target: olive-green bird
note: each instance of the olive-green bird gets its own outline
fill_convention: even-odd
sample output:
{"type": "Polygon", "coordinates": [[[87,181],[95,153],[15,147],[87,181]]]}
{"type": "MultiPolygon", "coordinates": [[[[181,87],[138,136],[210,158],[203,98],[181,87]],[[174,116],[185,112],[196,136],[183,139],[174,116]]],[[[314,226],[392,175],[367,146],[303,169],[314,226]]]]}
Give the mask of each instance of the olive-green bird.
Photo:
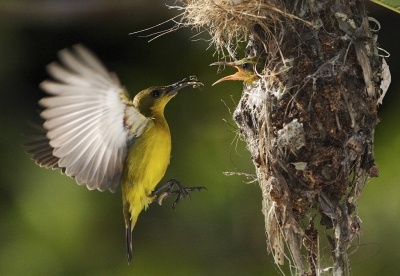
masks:
{"type": "Polygon", "coordinates": [[[182,87],[203,85],[194,76],[171,85],[151,87],[140,92],[131,100],[126,90],[120,83],[116,75],[108,71],[97,57],[82,45],[75,45],[72,51],[65,49],[59,52],[60,64],[55,62],[48,65],[47,70],[55,80],[44,80],[39,87],[51,95],[38,102],[46,109],[40,114],[45,120],[43,127],[47,133],[27,135],[36,140],[27,144],[31,148],[29,152],[38,165],[48,168],[59,168],[67,175],[74,178],[78,184],[85,185],[91,190],[97,189],[101,191],[109,190],[115,192],[120,182],[122,187],[123,207],[126,229],[127,259],[131,262],[132,254],[132,244],[131,233],[141,211],[157,198],[156,194],[163,189],[168,189],[158,197],[159,204],[163,199],[173,195],[178,195],[173,206],[190,191],[203,189],[203,187],[184,187],[177,181],[173,179],[154,192],[155,187],[163,177],[170,162],[171,140],[169,127],[164,117],[164,108],[182,87]],[[173,190],[175,184],[179,189],[173,190]]]}
{"type": "Polygon", "coordinates": [[[236,68],[239,71],[234,74],[225,77],[220,79],[211,85],[214,85],[223,81],[232,80],[238,80],[243,81],[251,85],[258,77],[257,73],[261,73],[264,69],[265,59],[256,55],[255,57],[245,58],[237,61],[231,62],[216,62],[209,65],[212,66],[216,65],[221,66],[228,66],[236,68]]]}

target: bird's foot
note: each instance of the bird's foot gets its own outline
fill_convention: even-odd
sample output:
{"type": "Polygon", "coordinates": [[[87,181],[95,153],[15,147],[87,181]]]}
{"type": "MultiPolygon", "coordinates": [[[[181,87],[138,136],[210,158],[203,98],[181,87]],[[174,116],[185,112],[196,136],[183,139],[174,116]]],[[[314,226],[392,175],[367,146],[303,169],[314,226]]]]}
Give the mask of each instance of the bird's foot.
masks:
{"type": "Polygon", "coordinates": [[[184,187],[180,182],[175,179],[172,179],[151,193],[150,197],[155,196],[155,197],[154,201],[158,201],[156,202],[161,205],[163,200],[169,197],[176,195],[178,195],[176,199],[173,203],[172,206],[175,211],[175,205],[180,202],[181,199],[187,196],[191,199],[190,192],[197,190],[200,191],[204,189],[208,190],[204,187],[184,187]],[[163,189],[167,189],[167,190],[160,194],[159,194],[163,189]],[[176,190],[173,190],[176,184],[177,188],[176,190]]]}

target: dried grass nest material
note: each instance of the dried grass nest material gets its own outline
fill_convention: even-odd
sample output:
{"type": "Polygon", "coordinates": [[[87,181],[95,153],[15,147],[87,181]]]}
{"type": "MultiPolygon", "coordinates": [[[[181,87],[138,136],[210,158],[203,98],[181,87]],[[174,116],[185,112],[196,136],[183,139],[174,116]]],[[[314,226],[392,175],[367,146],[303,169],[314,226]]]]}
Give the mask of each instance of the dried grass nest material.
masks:
{"type": "Polygon", "coordinates": [[[211,36],[211,43],[219,50],[248,40],[248,36],[254,33],[254,26],[259,25],[267,34],[271,34],[278,22],[284,19],[295,19],[310,24],[286,11],[282,8],[281,1],[277,0],[181,0],[180,1],[184,6],[176,6],[170,7],[183,10],[181,21],[177,25],[191,27],[200,30],[205,29],[211,36]]]}

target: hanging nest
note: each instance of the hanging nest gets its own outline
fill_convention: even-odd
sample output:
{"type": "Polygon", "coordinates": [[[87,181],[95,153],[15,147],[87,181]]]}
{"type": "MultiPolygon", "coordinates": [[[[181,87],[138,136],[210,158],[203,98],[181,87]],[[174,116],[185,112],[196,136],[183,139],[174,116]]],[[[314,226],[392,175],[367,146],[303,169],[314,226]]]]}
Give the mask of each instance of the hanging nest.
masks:
{"type": "Polygon", "coordinates": [[[228,51],[232,59],[237,59],[236,50],[240,42],[246,42],[246,57],[256,57],[264,61],[263,68],[254,73],[257,77],[255,81],[244,85],[242,97],[234,113],[234,118],[251,154],[262,193],[262,210],[264,215],[268,249],[272,252],[276,264],[281,265],[288,261],[292,273],[300,275],[318,275],[324,271],[332,270],[334,275],[347,275],[351,272],[348,251],[356,237],[362,235],[361,220],[358,215],[358,201],[368,178],[378,176],[378,170],[373,156],[374,132],[378,120],[377,105],[381,103],[390,82],[390,75],[387,65],[379,59],[375,30],[370,29],[369,20],[377,21],[367,17],[362,1],[310,0],[230,0],[184,0],[179,25],[207,31],[218,52],[228,51]],[[322,263],[319,231],[324,228],[326,238],[324,246],[331,255],[332,264],[322,263]],[[322,269],[323,264],[331,267],[326,270],[322,269]]]}

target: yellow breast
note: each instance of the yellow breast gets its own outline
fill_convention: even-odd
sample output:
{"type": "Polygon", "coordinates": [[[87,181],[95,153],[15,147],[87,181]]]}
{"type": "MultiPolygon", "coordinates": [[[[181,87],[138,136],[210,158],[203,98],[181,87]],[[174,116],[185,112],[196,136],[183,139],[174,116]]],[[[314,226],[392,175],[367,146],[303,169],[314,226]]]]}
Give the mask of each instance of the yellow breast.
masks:
{"type": "Polygon", "coordinates": [[[141,136],[137,138],[129,150],[127,156],[121,181],[124,204],[129,202],[129,208],[132,218],[136,218],[141,211],[145,207],[153,200],[149,196],[163,177],[169,164],[171,149],[171,138],[169,128],[164,118],[160,120],[155,120],[141,136]]]}

